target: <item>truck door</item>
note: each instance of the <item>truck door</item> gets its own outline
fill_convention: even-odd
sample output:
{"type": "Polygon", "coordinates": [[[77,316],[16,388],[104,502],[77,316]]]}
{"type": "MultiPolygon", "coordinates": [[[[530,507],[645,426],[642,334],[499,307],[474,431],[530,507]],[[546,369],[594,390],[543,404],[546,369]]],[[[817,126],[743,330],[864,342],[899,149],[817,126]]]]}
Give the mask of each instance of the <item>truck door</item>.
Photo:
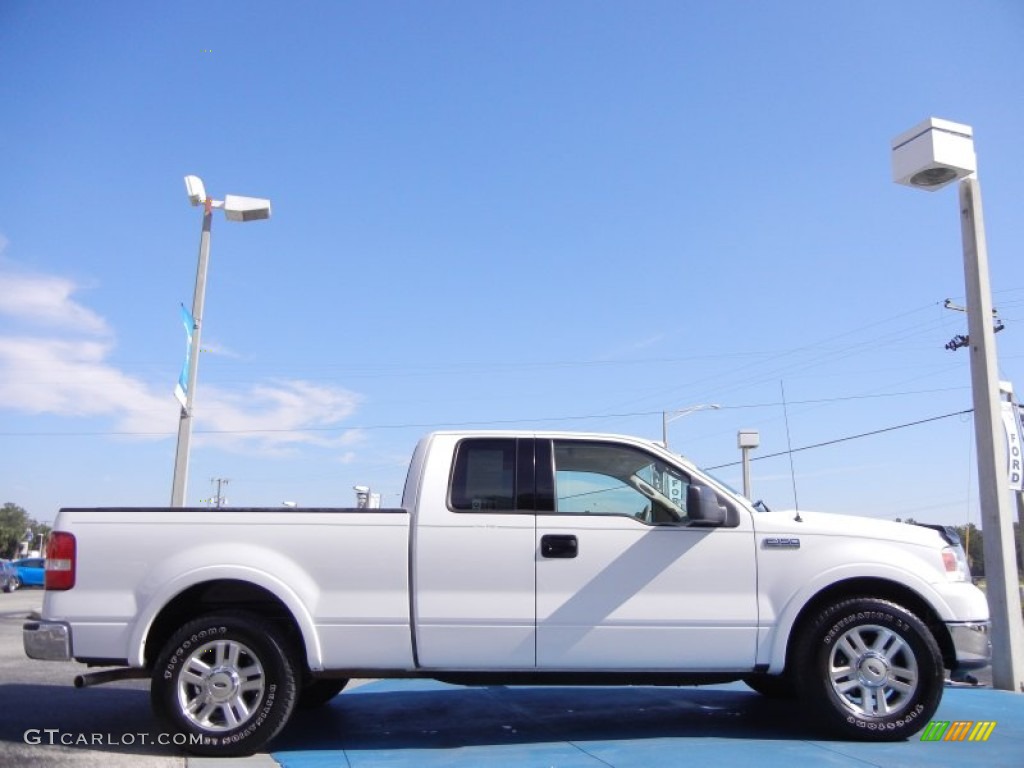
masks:
{"type": "Polygon", "coordinates": [[[726,525],[719,527],[700,527],[686,515],[687,488],[692,481],[687,472],[640,448],[620,443],[575,439],[553,440],[554,513],[537,515],[537,665],[539,669],[726,670],[751,670],[755,660],[757,611],[755,547],[751,519],[739,509],[730,508],[726,525]]]}
{"type": "Polygon", "coordinates": [[[417,663],[421,668],[458,670],[533,669],[535,665],[535,569],[536,521],[534,509],[534,463],[532,438],[500,438],[436,435],[432,454],[443,457],[444,466],[434,465],[425,474],[430,485],[421,491],[417,522],[413,534],[414,613],[417,663]]]}

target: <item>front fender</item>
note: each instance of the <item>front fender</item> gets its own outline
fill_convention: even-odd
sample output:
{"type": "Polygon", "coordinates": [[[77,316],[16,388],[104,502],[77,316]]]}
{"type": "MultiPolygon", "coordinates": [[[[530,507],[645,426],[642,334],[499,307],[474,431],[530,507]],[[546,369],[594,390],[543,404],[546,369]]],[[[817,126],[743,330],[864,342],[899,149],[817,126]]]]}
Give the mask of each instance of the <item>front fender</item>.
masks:
{"type": "Polygon", "coordinates": [[[785,667],[787,650],[795,624],[804,608],[819,594],[844,582],[866,578],[893,583],[898,589],[913,591],[920,599],[928,604],[943,621],[954,621],[959,617],[937,584],[929,581],[913,571],[893,565],[867,562],[838,565],[801,581],[799,587],[780,601],[777,595],[774,603],[765,604],[766,595],[762,595],[762,617],[775,617],[774,625],[769,625],[758,646],[757,664],[768,664],[768,671],[774,674],[781,673],[785,667]]]}

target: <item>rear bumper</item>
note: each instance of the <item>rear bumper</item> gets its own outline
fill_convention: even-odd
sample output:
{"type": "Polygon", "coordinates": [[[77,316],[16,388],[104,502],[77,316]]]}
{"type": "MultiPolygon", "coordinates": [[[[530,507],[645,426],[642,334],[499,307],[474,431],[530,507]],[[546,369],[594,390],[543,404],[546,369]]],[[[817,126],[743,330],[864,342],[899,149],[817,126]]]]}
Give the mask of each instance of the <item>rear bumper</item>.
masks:
{"type": "Polygon", "coordinates": [[[38,660],[59,661],[68,661],[72,659],[71,627],[65,622],[37,620],[30,620],[23,625],[23,643],[26,655],[30,658],[38,660]]]}
{"type": "Polygon", "coordinates": [[[987,666],[991,663],[990,622],[960,622],[947,624],[953,643],[955,651],[955,665],[951,671],[955,672],[976,669],[987,666]]]}

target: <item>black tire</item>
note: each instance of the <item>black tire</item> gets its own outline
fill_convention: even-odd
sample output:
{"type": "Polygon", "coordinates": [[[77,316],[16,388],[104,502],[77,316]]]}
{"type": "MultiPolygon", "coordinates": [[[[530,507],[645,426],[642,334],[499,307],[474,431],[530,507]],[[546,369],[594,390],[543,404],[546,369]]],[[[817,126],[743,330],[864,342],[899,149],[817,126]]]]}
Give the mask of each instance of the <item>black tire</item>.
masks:
{"type": "Polygon", "coordinates": [[[798,694],[791,675],[777,675],[759,674],[744,677],[743,682],[754,691],[770,699],[783,700],[797,699],[798,694]]]}
{"type": "Polygon", "coordinates": [[[313,679],[303,686],[298,695],[297,708],[303,710],[310,710],[324,706],[340,693],[348,683],[349,679],[313,679]]]}
{"type": "Polygon", "coordinates": [[[184,748],[196,754],[215,756],[236,756],[249,755],[265,746],[287,723],[297,700],[296,677],[292,662],[276,632],[255,617],[243,614],[213,614],[189,622],[170,638],[157,658],[151,684],[151,701],[156,713],[187,738],[184,748]]]}
{"type": "Polygon", "coordinates": [[[932,634],[920,619],[899,605],[875,598],[858,598],[841,602],[822,610],[805,626],[794,657],[798,662],[796,679],[797,689],[812,716],[842,737],[876,741],[893,741],[906,739],[926,725],[935,713],[943,691],[944,671],[939,648],[932,634]]]}

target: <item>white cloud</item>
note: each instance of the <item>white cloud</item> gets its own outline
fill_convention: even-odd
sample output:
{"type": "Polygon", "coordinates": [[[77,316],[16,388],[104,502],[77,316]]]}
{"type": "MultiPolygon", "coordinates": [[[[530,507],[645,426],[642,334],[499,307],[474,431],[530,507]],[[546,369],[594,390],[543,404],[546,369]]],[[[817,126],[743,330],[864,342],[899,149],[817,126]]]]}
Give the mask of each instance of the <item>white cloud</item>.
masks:
{"type": "Polygon", "coordinates": [[[128,375],[104,362],[112,347],[111,342],[103,341],[20,336],[0,336],[0,405],[8,409],[37,414],[45,413],[69,416],[113,415],[119,419],[118,431],[167,431],[174,426],[173,396],[161,397],[139,379],[128,375]]]}
{"type": "Polygon", "coordinates": [[[348,448],[363,438],[360,430],[344,430],[336,426],[354,413],[361,399],[360,395],[344,389],[293,380],[254,385],[243,391],[230,391],[217,387],[199,387],[196,394],[194,427],[196,438],[229,449],[279,453],[302,444],[331,448],[348,448]]]}
{"type": "Polygon", "coordinates": [[[79,332],[92,335],[109,333],[109,329],[104,319],[94,312],[73,300],[72,295],[79,287],[73,281],[62,277],[32,274],[20,274],[8,271],[0,273],[0,296],[4,297],[0,305],[0,313],[28,322],[32,322],[59,329],[79,332]]]}
{"type": "MultiPolygon", "coordinates": [[[[30,333],[0,333],[0,409],[32,414],[46,414],[76,418],[106,416],[112,420],[110,431],[144,437],[168,437],[176,435],[180,408],[172,393],[172,383],[156,386],[107,362],[114,346],[111,330],[103,317],[72,299],[78,287],[72,280],[56,276],[16,273],[0,264],[0,314],[15,316],[34,330],[30,333]]],[[[280,453],[302,445],[348,450],[363,438],[359,430],[346,430],[339,425],[354,413],[361,399],[358,394],[342,388],[294,380],[255,384],[242,390],[198,385],[193,428],[197,439],[228,450],[280,453]]]]}

